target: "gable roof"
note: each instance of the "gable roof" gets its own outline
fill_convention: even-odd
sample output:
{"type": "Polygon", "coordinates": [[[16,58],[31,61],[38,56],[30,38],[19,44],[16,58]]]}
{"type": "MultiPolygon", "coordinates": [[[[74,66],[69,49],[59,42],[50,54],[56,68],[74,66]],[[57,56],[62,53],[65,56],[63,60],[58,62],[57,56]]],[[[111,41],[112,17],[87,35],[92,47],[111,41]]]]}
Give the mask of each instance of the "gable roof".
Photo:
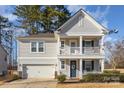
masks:
{"type": "Polygon", "coordinates": [[[56,30],[57,32],[61,30],[62,26],[63,27],[68,23],[75,17],[80,13],[81,13],[89,17],[90,20],[94,23],[100,28],[101,28],[102,31],[108,32],[110,30],[108,29],[102,25],[94,18],[88,13],[84,10],[81,8],[81,9],[77,11],[74,15],[61,26],[56,30]]]}

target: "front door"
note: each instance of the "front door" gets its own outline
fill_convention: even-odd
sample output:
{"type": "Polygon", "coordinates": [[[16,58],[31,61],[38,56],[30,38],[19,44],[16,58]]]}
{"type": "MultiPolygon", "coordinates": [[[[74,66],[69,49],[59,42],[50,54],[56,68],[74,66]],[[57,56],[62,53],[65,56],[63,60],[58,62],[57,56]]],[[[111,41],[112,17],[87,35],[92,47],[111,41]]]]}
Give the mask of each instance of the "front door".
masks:
{"type": "Polygon", "coordinates": [[[70,61],[70,77],[76,77],[76,61],[70,61]]]}

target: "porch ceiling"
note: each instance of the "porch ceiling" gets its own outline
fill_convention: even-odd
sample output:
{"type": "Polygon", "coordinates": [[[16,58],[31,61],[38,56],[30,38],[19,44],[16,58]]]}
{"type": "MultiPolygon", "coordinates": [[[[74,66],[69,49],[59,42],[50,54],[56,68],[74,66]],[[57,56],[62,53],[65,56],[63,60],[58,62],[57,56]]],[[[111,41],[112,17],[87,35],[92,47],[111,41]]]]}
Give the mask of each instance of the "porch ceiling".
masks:
{"type": "Polygon", "coordinates": [[[100,35],[83,35],[74,36],[76,35],[70,36],[64,35],[60,35],[60,38],[80,38],[80,36],[82,36],[83,40],[84,39],[90,38],[88,39],[92,38],[90,39],[94,38],[101,39],[103,37],[100,35]]]}
{"type": "Polygon", "coordinates": [[[58,58],[62,59],[66,59],[64,58],[69,59],[104,59],[104,56],[102,55],[59,55],[58,58]]]}

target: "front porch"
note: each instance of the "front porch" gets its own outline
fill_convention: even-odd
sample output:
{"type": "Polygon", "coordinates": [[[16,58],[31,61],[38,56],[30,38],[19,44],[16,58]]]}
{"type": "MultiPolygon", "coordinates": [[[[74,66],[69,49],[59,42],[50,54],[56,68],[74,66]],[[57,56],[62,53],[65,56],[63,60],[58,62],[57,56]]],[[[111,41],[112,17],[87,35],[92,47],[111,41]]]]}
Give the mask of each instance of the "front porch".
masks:
{"type": "Polygon", "coordinates": [[[89,73],[99,73],[103,72],[104,66],[104,60],[102,59],[59,59],[58,74],[63,74],[67,76],[67,79],[81,79],[83,75],[85,75],[89,73]]]}

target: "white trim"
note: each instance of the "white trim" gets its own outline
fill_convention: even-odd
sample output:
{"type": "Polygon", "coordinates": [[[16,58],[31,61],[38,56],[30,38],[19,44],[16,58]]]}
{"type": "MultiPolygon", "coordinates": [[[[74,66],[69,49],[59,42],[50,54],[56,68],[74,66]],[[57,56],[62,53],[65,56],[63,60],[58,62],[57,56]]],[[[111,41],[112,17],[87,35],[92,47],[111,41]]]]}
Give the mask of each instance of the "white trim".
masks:
{"type": "Polygon", "coordinates": [[[79,78],[82,79],[82,72],[83,74],[82,69],[83,68],[82,65],[83,60],[81,58],[79,62],[80,63],[79,68],[79,78]]]}
{"type": "Polygon", "coordinates": [[[93,60],[87,59],[83,60],[86,61],[91,61],[93,60]]]}
{"type": "Polygon", "coordinates": [[[57,57],[18,57],[18,59],[57,59],[57,57]]]}
{"type": "Polygon", "coordinates": [[[91,41],[93,40],[84,39],[84,41],[91,41]]]}
{"type": "Polygon", "coordinates": [[[82,46],[83,48],[82,41],[83,43],[82,36],[80,36],[79,40],[80,38],[79,42],[80,46],[79,44],[80,48],[80,54],[81,56],[83,52],[82,51],[82,46]]]}

